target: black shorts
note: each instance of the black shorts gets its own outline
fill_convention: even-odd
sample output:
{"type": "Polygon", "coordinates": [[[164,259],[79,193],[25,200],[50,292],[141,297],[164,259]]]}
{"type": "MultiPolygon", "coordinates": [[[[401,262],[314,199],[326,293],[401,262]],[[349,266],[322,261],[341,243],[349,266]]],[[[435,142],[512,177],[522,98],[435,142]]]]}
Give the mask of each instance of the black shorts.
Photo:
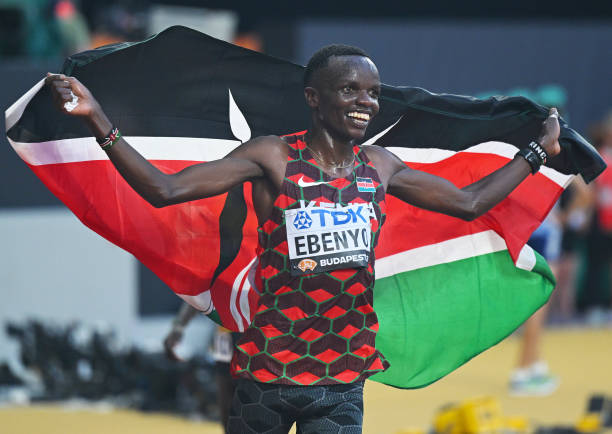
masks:
{"type": "Polygon", "coordinates": [[[276,434],[287,433],[295,421],[298,434],[316,434],[333,433],[358,434],[362,433],[363,411],[363,382],[340,385],[316,386],[300,386],[267,384],[243,379],[237,382],[226,432],[234,434],[263,433],[276,434]]]}

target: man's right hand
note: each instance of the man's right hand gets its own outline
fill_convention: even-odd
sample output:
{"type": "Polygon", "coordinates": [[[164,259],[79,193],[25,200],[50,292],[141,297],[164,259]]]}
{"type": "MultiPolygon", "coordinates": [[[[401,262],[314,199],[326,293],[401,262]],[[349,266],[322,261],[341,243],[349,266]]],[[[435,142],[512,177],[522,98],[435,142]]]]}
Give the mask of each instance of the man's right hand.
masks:
{"type": "Polygon", "coordinates": [[[56,74],[48,73],[44,83],[49,87],[56,106],[59,110],[66,114],[83,117],[91,117],[94,112],[99,109],[99,104],[87,88],[75,78],[66,76],[63,74],[56,74]],[[70,105],[73,101],[75,96],[78,98],[75,105],[72,110],[70,105]]]}

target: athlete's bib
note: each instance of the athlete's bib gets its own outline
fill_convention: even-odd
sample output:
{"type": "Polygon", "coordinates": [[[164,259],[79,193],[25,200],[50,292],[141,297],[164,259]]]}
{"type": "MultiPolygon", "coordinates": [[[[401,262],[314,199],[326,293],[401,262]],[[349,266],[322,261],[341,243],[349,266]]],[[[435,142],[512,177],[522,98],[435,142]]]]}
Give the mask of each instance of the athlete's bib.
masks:
{"type": "Polygon", "coordinates": [[[343,268],[367,267],[371,250],[371,218],[376,218],[370,203],[350,204],[344,207],[338,204],[326,203],[317,204],[313,201],[301,208],[285,210],[285,217],[291,274],[297,276],[308,273],[316,273],[343,268]]]}

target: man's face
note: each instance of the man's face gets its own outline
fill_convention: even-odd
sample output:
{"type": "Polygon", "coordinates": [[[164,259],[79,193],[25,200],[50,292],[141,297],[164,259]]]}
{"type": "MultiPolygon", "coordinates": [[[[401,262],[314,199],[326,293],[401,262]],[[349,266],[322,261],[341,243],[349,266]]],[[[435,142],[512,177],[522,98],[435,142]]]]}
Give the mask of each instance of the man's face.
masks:
{"type": "Polygon", "coordinates": [[[330,58],[327,66],[316,72],[313,81],[312,87],[316,89],[317,97],[313,100],[309,98],[309,104],[315,111],[322,125],[333,135],[343,140],[361,139],[370,121],[379,111],[380,78],[377,69],[371,60],[364,56],[335,56],[330,58]]]}

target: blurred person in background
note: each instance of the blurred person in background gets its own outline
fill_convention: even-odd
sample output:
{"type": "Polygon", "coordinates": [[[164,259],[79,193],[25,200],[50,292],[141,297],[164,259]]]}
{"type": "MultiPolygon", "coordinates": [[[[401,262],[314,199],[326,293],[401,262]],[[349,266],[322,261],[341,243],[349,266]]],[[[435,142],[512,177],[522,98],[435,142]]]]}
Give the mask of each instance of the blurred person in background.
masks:
{"type": "MultiPolygon", "coordinates": [[[[550,301],[525,321],[522,330],[522,337],[516,366],[510,376],[509,391],[512,396],[538,396],[549,395],[557,389],[559,382],[558,378],[550,374],[548,364],[543,358],[541,352],[541,343],[544,326],[547,320],[550,301]]],[[[562,211],[558,201],[554,206],[540,226],[534,231],[527,244],[545,258],[555,278],[559,275],[558,265],[561,254],[562,238],[562,211]]],[[[559,99],[559,92],[548,92],[537,102],[546,106],[556,106],[564,104],[564,99],[559,99]]]]}
{"type": "MultiPolygon", "coordinates": [[[[230,371],[230,364],[233,353],[235,343],[240,334],[231,332],[221,326],[217,326],[213,338],[212,353],[212,357],[215,363],[215,378],[217,385],[217,401],[219,409],[220,421],[225,430],[226,429],[232,398],[234,391],[234,381],[231,376],[230,371]]],[[[177,355],[175,351],[176,346],[182,341],[185,328],[194,317],[200,312],[185,302],[174,319],[170,330],[164,339],[163,344],[166,355],[172,361],[183,362],[182,358],[177,355]]]]}
{"type": "MultiPolygon", "coordinates": [[[[542,396],[551,394],[557,389],[559,382],[558,378],[550,374],[547,363],[541,356],[541,340],[544,324],[546,320],[549,304],[548,302],[532,315],[523,325],[523,334],[517,367],[512,373],[510,379],[510,394],[514,396],[542,396]]],[[[561,252],[562,229],[559,213],[559,205],[557,202],[546,218],[530,237],[528,244],[545,258],[554,276],[558,275],[558,262],[561,252]]]]}
{"type": "Polygon", "coordinates": [[[594,213],[588,240],[588,270],[580,305],[587,311],[587,322],[597,325],[609,320],[612,297],[612,160],[612,111],[592,130],[593,142],[599,152],[608,166],[605,170],[594,182],[594,213]]]}
{"type": "Polygon", "coordinates": [[[60,0],[55,2],[54,9],[54,14],[63,47],[63,55],[69,55],[86,50],[90,47],[90,33],[85,19],[83,15],[79,10],[78,3],[70,0],[60,0]]]}
{"type": "Polygon", "coordinates": [[[569,321],[574,317],[577,273],[580,257],[583,252],[585,239],[593,212],[593,190],[577,175],[570,185],[564,192],[547,217],[531,236],[527,243],[546,259],[551,270],[557,281],[556,287],[548,303],[531,316],[524,324],[517,364],[510,377],[509,389],[511,396],[544,396],[552,394],[558,387],[559,378],[551,374],[547,363],[542,356],[541,345],[543,330],[549,318],[563,322],[569,321]]]}
{"type": "Polygon", "coordinates": [[[73,0],[1,0],[0,5],[0,56],[4,57],[17,56],[27,56],[33,58],[50,58],[60,56],[67,56],[88,49],[90,45],[90,34],[88,25],[85,18],[80,9],[80,2],[73,0]]]}
{"type": "Polygon", "coordinates": [[[576,176],[572,182],[563,193],[559,201],[559,216],[563,230],[561,245],[561,254],[556,267],[557,284],[550,301],[549,315],[551,322],[562,324],[570,322],[575,319],[576,304],[576,297],[580,265],[585,253],[588,231],[593,215],[594,195],[592,185],[587,185],[580,176],[576,176]]]}
{"type": "Polygon", "coordinates": [[[544,396],[553,393],[559,385],[559,379],[550,373],[547,362],[543,358],[541,352],[541,338],[548,319],[562,323],[572,320],[574,316],[577,272],[580,254],[584,251],[585,238],[593,211],[593,190],[577,175],[544,221],[531,236],[528,244],[545,258],[553,274],[557,280],[557,284],[549,302],[530,317],[523,326],[523,333],[517,366],[510,377],[510,394],[514,396],[544,396]]]}
{"type": "Polygon", "coordinates": [[[92,30],[92,34],[90,48],[95,48],[111,44],[124,42],[141,40],[147,37],[147,27],[149,19],[149,9],[150,5],[146,2],[112,2],[96,0],[87,2],[83,9],[88,19],[89,24],[92,30]]]}

